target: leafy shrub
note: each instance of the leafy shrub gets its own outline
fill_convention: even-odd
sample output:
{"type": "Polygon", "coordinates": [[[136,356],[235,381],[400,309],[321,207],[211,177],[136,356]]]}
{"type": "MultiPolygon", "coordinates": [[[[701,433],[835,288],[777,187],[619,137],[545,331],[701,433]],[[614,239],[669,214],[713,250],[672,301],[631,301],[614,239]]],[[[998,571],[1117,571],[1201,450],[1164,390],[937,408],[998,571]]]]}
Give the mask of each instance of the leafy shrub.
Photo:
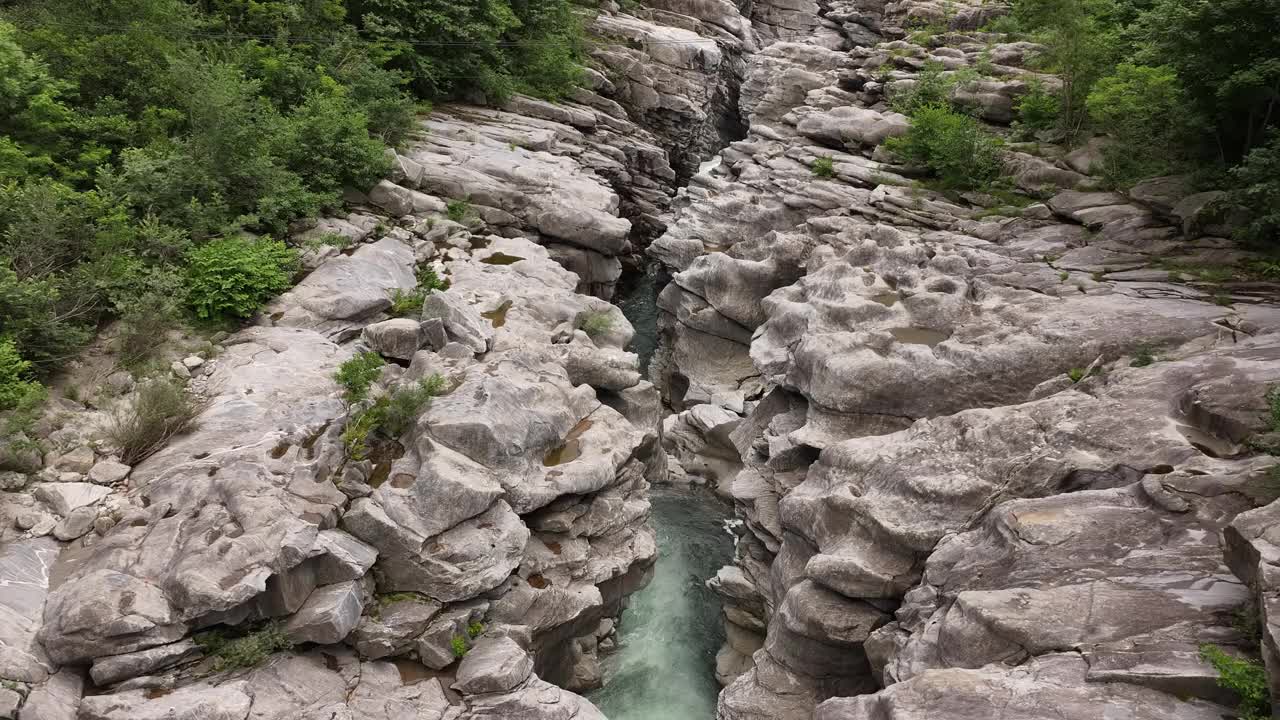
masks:
{"type": "Polygon", "coordinates": [[[140,385],[132,404],[118,408],[109,419],[105,434],[119,448],[122,463],[134,465],[163,448],[174,437],[195,428],[195,421],[201,409],[178,383],[166,379],[154,379],[140,385]]]}
{"type": "Polygon", "coordinates": [[[127,368],[137,368],[154,355],[166,335],[178,322],[178,308],[172,297],[150,293],[122,307],[115,342],[120,364],[127,368]]]}
{"type": "Polygon", "coordinates": [[[22,359],[12,338],[0,337],[0,411],[12,410],[29,404],[43,393],[40,384],[29,379],[32,366],[30,362],[22,359]]]}
{"type": "Polygon", "coordinates": [[[1178,140],[1181,134],[1178,118],[1184,115],[1185,100],[1176,74],[1168,66],[1154,67],[1121,64],[1109,75],[1098,80],[1086,99],[1089,115],[1098,128],[1110,134],[1114,140],[1104,152],[1104,176],[1112,185],[1123,186],[1144,178],[1167,173],[1171,168],[1170,160],[1181,153],[1178,140]]]}
{"type": "Polygon", "coordinates": [[[1271,717],[1271,702],[1266,671],[1261,662],[1237,658],[1227,654],[1217,646],[1206,644],[1200,647],[1201,657],[1219,672],[1218,686],[1234,692],[1241,699],[1237,709],[1241,720],[1261,720],[1271,717]]]}
{"type": "Polygon", "coordinates": [[[450,644],[452,652],[455,658],[461,658],[466,655],[470,648],[466,638],[461,635],[456,635],[452,637],[450,644]]]}
{"type": "Polygon", "coordinates": [[[398,388],[390,394],[380,424],[387,434],[397,438],[408,430],[416,421],[419,414],[431,398],[443,394],[446,389],[446,381],[440,374],[434,374],[410,386],[398,388]]]}
{"type": "Polygon", "coordinates": [[[398,388],[388,395],[381,396],[369,407],[361,411],[354,416],[343,433],[342,437],[350,457],[357,460],[363,459],[369,454],[369,437],[378,434],[391,438],[400,437],[411,428],[430,399],[445,392],[447,384],[442,376],[434,374],[412,385],[398,388]]]}
{"type": "Polygon", "coordinates": [[[910,116],[927,107],[949,105],[950,96],[956,84],[956,79],[944,76],[944,65],[934,60],[925,63],[910,87],[894,93],[889,100],[890,106],[894,111],[910,116]]]}
{"type": "Polygon", "coordinates": [[[365,351],[357,354],[342,363],[335,375],[335,379],[344,390],[344,397],[348,403],[360,402],[368,396],[368,392],[373,383],[379,377],[384,363],[382,357],[375,352],[365,351]]]}
{"type": "Polygon", "coordinates": [[[396,317],[407,317],[416,315],[422,312],[422,307],[427,293],[419,286],[413,290],[407,291],[397,287],[391,293],[391,306],[387,312],[396,317]]]}
{"type": "Polygon", "coordinates": [[[1241,165],[1232,170],[1231,178],[1235,187],[1230,193],[1227,205],[1244,219],[1235,233],[1240,240],[1259,247],[1275,247],[1280,245],[1280,131],[1275,131],[1269,143],[1252,151],[1241,165]]]}
{"type": "Polygon", "coordinates": [[[608,332],[613,328],[614,323],[612,315],[606,312],[589,312],[582,317],[579,323],[578,327],[593,339],[603,335],[608,332]]]}
{"type": "Polygon", "coordinates": [[[1061,109],[1061,101],[1057,95],[1047,91],[1042,83],[1036,82],[1031,84],[1030,90],[1019,99],[1016,106],[1018,117],[1017,124],[1020,131],[1029,134],[1049,130],[1057,126],[1061,109]]]}
{"type": "Polygon", "coordinates": [[[931,105],[919,109],[913,116],[911,126],[906,135],[886,140],[886,148],[908,161],[922,165],[930,169],[946,188],[981,188],[1000,177],[1002,166],[1000,141],[985,131],[976,120],[941,105],[931,105]]]}
{"type": "Polygon", "coordinates": [[[467,630],[468,636],[474,639],[482,634],[486,629],[484,624],[477,621],[469,624],[467,630]]]}
{"type": "Polygon", "coordinates": [[[199,317],[205,319],[224,317],[249,317],[258,311],[264,302],[289,287],[297,262],[296,252],[279,242],[266,237],[256,240],[239,236],[212,240],[188,253],[188,300],[199,317]]]}
{"type": "Polygon", "coordinates": [[[1134,355],[1130,363],[1130,367],[1145,367],[1153,364],[1156,360],[1152,347],[1143,343],[1134,351],[1134,355]]]}
{"type": "Polygon", "coordinates": [[[413,291],[407,291],[397,288],[392,292],[392,306],[389,311],[393,315],[399,317],[415,315],[421,312],[424,299],[432,290],[445,290],[448,286],[429,265],[418,269],[417,276],[418,284],[413,291]]]}
{"type": "Polygon", "coordinates": [[[446,209],[447,216],[450,220],[460,223],[470,214],[471,210],[470,203],[465,200],[449,200],[446,209]]]}
{"type": "Polygon", "coordinates": [[[830,178],[836,175],[833,163],[833,159],[829,156],[822,156],[814,159],[811,168],[813,175],[820,178],[830,178]]]}
{"type": "Polygon", "coordinates": [[[582,73],[580,61],[585,55],[582,26],[570,0],[486,0],[482,2],[457,3],[450,0],[418,0],[410,4],[399,0],[364,0],[357,4],[356,21],[397,53],[392,63],[412,75],[414,88],[425,97],[447,96],[461,90],[476,90],[494,100],[503,100],[516,90],[552,99],[569,91],[582,73]],[[423,39],[442,41],[438,44],[422,43],[423,39]]]}
{"type": "Polygon", "coordinates": [[[197,634],[193,639],[213,660],[213,667],[216,672],[257,666],[274,652],[291,649],[294,645],[278,624],[273,622],[243,636],[231,639],[227,638],[223,631],[213,630],[197,634]]]}

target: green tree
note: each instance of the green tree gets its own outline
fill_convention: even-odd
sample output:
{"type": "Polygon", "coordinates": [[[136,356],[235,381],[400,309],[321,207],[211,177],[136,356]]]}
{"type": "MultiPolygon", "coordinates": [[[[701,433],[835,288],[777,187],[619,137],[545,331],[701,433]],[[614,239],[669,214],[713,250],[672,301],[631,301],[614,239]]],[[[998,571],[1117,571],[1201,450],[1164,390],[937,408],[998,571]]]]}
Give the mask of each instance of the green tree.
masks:
{"type": "Polygon", "coordinates": [[[1058,74],[1062,81],[1060,127],[1069,137],[1075,137],[1082,129],[1087,118],[1085,103],[1092,86],[1114,63],[1118,41],[1115,28],[1105,20],[1105,12],[1112,6],[1107,0],[1018,0],[1014,6],[1014,15],[1020,25],[1032,29],[1033,36],[1047,48],[1039,58],[1045,69],[1058,74]]]}
{"type": "Polygon", "coordinates": [[[1207,121],[1215,155],[1226,164],[1234,164],[1255,148],[1265,143],[1268,129],[1280,121],[1280,4],[1270,0],[1158,0],[1140,21],[1147,43],[1140,59],[1150,64],[1172,66],[1184,86],[1191,110],[1207,121]]]}
{"type": "Polygon", "coordinates": [[[1087,100],[1088,111],[1096,126],[1110,135],[1114,141],[1104,155],[1104,174],[1113,185],[1122,185],[1169,172],[1182,154],[1181,143],[1185,130],[1179,121],[1179,111],[1186,103],[1175,71],[1169,66],[1149,67],[1122,63],[1111,74],[1098,81],[1087,100]]]}

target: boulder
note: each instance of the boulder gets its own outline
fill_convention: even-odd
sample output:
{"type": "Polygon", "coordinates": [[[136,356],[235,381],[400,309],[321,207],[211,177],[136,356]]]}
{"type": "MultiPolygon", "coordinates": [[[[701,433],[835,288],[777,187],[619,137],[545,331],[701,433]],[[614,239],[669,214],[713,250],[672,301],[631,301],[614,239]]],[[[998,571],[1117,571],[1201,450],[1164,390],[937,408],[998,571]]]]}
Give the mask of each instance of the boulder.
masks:
{"type": "Polygon", "coordinates": [[[509,637],[489,638],[485,637],[476,642],[462,659],[458,668],[453,688],[467,695],[508,692],[524,682],[533,673],[533,659],[527,651],[509,637]]]}
{"type": "Polygon", "coordinates": [[[362,338],[369,347],[385,357],[400,360],[411,360],[420,347],[427,342],[419,321],[406,318],[395,318],[366,326],[362,332],[362,338]]]}
{"type": "Polygon", "coordinates": [[[356,627],[364,608],[364,592],[360,582],[352,580],[318,588],[312,592],[300,609],[290,617],[284,628],[285,633],[293,643],[335,644],[342,641],[356,627]]]}

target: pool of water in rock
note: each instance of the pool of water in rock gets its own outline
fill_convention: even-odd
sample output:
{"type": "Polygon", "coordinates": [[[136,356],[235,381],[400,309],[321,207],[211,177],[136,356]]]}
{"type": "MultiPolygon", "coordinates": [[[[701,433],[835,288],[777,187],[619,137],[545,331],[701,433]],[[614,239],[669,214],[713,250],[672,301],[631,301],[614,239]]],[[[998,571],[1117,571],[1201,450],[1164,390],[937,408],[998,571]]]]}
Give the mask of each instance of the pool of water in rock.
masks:
{"type": "Polygon", "coordinates": [[[719,600],[704,583],[733,558],[733,538],[724,524],[731,514],[730,508],[706,490],[656,486],[651,490],[652,522],[656,532],[659,556],[652,582],[632,596],[619,624],[619,649],[605,658],[606,687],[592,694],[591,699],[612,720],[709,720],[715,716],[716,699],[720,688],[714,676],[715,656],[724,638],[719,600]]]}

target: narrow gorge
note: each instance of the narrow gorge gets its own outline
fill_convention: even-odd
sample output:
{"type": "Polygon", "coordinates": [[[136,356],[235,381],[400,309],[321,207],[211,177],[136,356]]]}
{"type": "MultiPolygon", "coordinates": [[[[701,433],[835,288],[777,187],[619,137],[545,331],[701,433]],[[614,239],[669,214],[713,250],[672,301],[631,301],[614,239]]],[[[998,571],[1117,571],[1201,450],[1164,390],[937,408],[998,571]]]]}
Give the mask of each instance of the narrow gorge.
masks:
{"type": "Polygon", "coordinates": [[[1271,693],[1280,688],[1280,510],[1270,435],[1280,431],[1280,296],[1269,279],[1210,283],[1202,268],[1244,265],[1264,257],[1235,243],[1211,209],[1221,193],[1197,191],[1186,176],[1160,176],[1123,189],[1102,190],[1099,143],[1072,147],[1012,138],[1020,98],[1063,81],[1030,63],[1039,48],[987,29],[1010,8],[983,0],[649,0],[605,5],[588,25],[591,64],[583,86],[558,103],[516,94],[498,106],[447,102],[422,115],[382,182],[346,191],[346,209],[292,233],[306,269],[248,325],[170,360],[202,407],[194,427],[132,465],[100,433],[117,403],[136,403],[148,381],[86,360],[68,373],[103,389],[93,400],[58,394],[40,421],[44,451],[9,460],[0,483],[0,720],[980,720],[1215,720],[1233,715],[1243,699],[1222,684],[1208,652],[1263,659],[1271,693]],[[943,190],[886,146],[912,126],[890,103],[937,71],[958,78],[947,99],[1008,140],[1001,152],[1008,190],[943,190]],[[362,397],[338,380],[364,358],[376,365],[362,397]],[[438,280],[406,314],[392,309],[429,277],[438,280]]]}

